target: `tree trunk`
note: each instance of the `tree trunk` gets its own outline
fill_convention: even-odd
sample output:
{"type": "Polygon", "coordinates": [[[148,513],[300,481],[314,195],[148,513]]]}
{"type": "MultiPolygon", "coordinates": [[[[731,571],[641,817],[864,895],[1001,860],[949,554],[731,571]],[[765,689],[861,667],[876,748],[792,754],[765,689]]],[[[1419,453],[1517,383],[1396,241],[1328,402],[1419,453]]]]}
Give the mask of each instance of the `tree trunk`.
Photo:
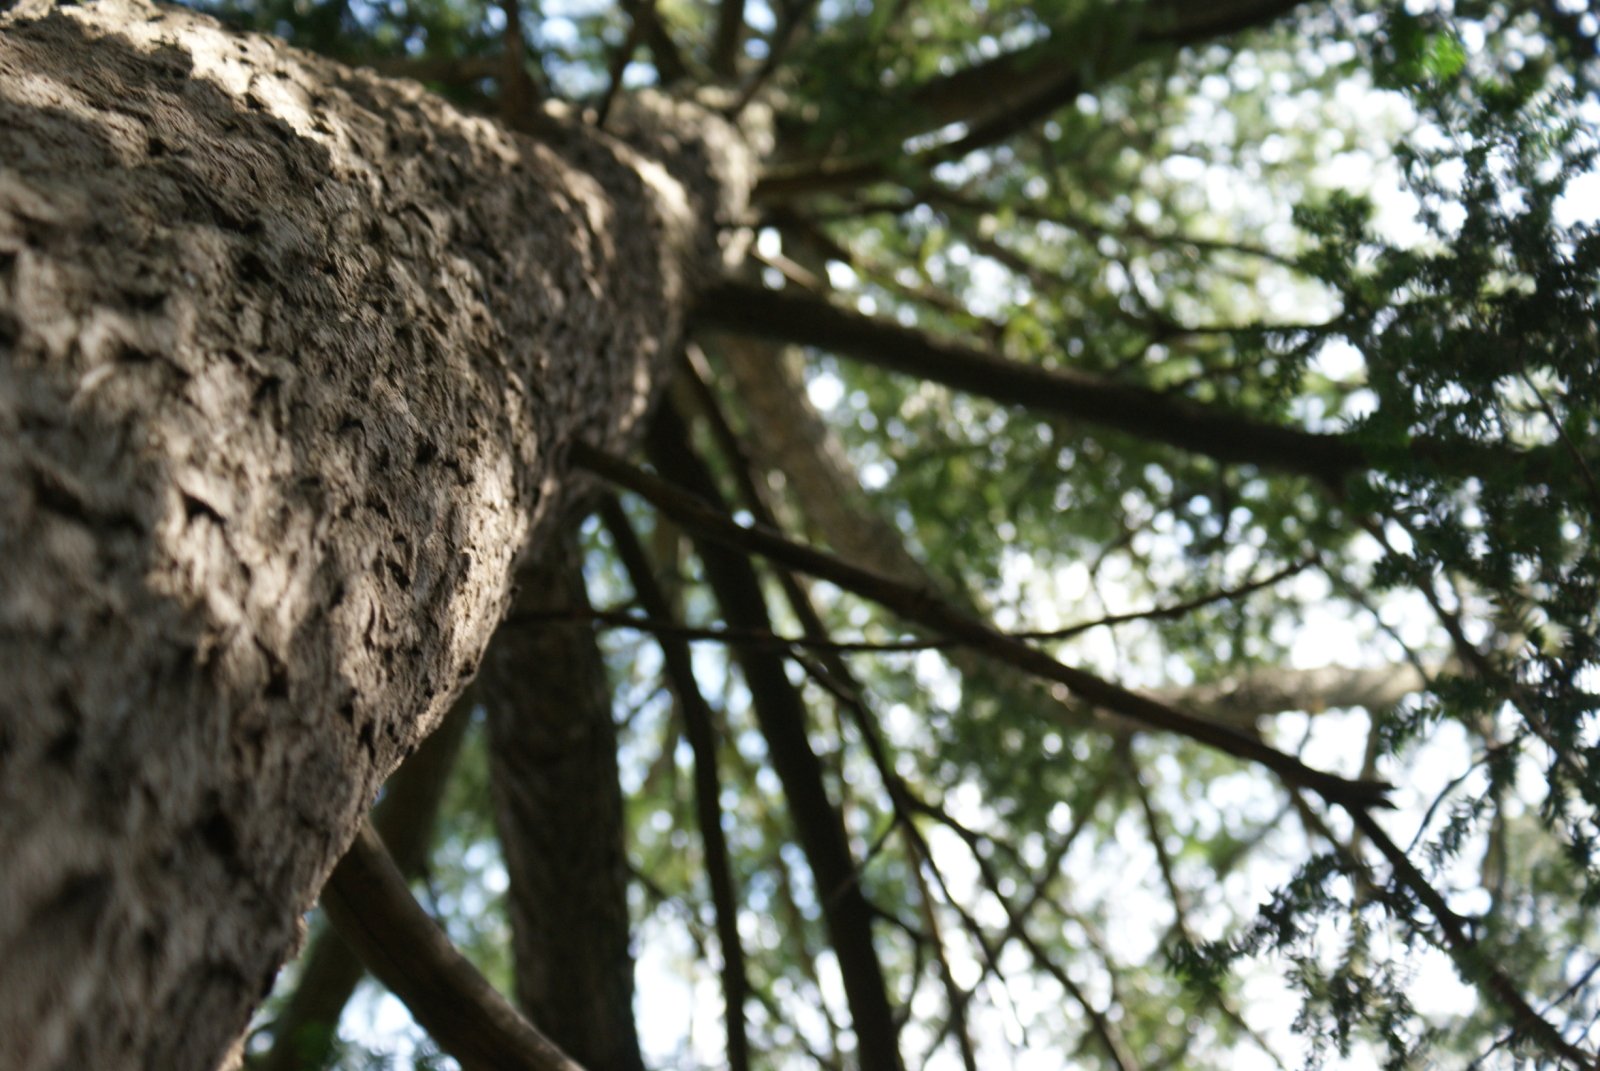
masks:
{"type": "Polygon", "coordinates": [[[566,1053],[590,1071],[643,1071],[635,1028],[623,817],[610,687],[594,631],[583,617],[589,610],[576,525],[568,524],[547,543],[538,560],[520,574],[515,613],[491,644],[474,690],[487,710],[495,820],[510,878],[507,909],[513,927],[516,998],[530,1020],[566,1053]],[[577,621],[537,621],[540,615],[577,615],[577,621]]]}
{"type": "Polygon", "coordinates": [[[476,665],[507,604],[513,563],[547,528],[563,494],[563,445],[575,438],[622,446],[647,409],[695,286],[721,268],[717,228],[741,208],[750,166],[736,133],[687,104],[637,104],[626,141],[552,114],[538,142],[461,113],[421,91],[138,0],[54,8],[32,1],[0,18],[0,757],[0,1067],[210,1069],[221,1059],[299,936],[299,917],[353,834],[382,777],[435,725],[476,665]]]}

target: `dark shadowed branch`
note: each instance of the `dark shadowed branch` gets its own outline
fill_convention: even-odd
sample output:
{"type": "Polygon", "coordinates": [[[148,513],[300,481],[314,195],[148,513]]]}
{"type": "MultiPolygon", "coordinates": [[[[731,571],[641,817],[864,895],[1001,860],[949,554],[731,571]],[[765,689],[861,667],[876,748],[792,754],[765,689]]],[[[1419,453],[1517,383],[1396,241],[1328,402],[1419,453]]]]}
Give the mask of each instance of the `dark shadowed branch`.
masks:
{"type": "Polygon", "coordinates": [[[414,900],[405,881],[369,824],[365,824],[322,892],[322,905],[336,928],[380,981],[404,1002],[416,1021],[467,1071],[584,1071],[511,1006],[457,949],[414,900]]]}
{"type": "Polygon", "coordinates": [[[916,85],[903,94],[901,129],[883,141],[891,150],[803,164],[767,173],[756,188],[757,199],[774,200],[812,193],[856,189],[910,170],[919,173],[1000,142],[1039,123],[1074,100],[1087,89],[1177,45],[1187,45],[1265,25],[1298,6],[1302,0],[1247,0],[1236,3],[1200,4],[1152,3],[1140,26],[1109,34],[1104,23],[1058,30],[1045,39],[916,85]],[[960,137],[919,152],[904,165],[896,164],[901,142],[955,124],[966,127],[960,137]],[[1093,69],[1084,61],[1094,55],[1093,69]]]}
{"type": "MultiPolygon", "coordinates": [[[[753,648],[738,648],[735,654],[748,686],[757,721],[767,741],[769,757],[780,780],[798,838],[812,870],[831,943],[837,957],[863,1066],[891,1070],[902,1066],[895,1022],[872,936],[873,911],[864,894],[842,821],[826,790],[822,765],[808,738],[806,706],[787,674],[782,655],[753,648]]],[[[771,632],[770,614],[758,577],[747,555],[713,538],[699,525],[690,529],[709,584],[730,626],[771,632]]],[[[689,447],[686,427],[670,405],[659,411],[646,443],[655,464],[707,500],[721,500],[711,473],[689,447]]]]}
{"type": "MultiPolygon", "coordinates": [[[[711,889],[722,962],[721,978],[725,1001],[726,1057],[730,1071],[745,1071],[749,1066],[749,1045],[746,1027],[745,1003],[749,990],[743,948],[738,928],[738,896],[722,820],[715,729],[711,711],[695,679],[689,645],[680,637],[656,634],[667,676],[683,714],[686,735],[694,756],[694,785],[697,819],[705,852],[705,867],[711,889]]],[[[641,606],[652,615],[665,620],[672,612],[670,603],[656,580],[647,556],[625,513],[615,499],[608,496],[601,501],[599,511],[641,606]]]]}
{"type": "Polygon", "coordinates": [[[1443,938],[1442,945],[1455,961],[1463,977],[1475,983],[1485,996],[1499,1003],[1519,1031],[1533,1039],[1544,1049],[1580,1071],[1591,1071],[1598,1066],[1596,1057],[1566,1039],[1557,1028],[1528,1002],[1513,979],[1490,956],[1468,932],[1464,920],[1447,903],[1442,893],[1428,881],[1403,849],[1398,846],[1370,813],[1360,809],[1348,811],[1357,828],[1374,844],[1389,865],[1397,883],[1410,891],[1431,915],[1443,938]]]}
{"type": "Polygon", "coordinates": [[[1381,783],[1351,781],[1310,767],[1254,737],[1183,712],[1084,671],[1060,663],[1046,653],[997,632],[945,602],[935,594],[877,575],[813,548],[797,544],[768,529],[740,526],[715,507],[676,486],[584,444],[573,444],[572,460],[645,498],[681,524],[706,538],[744,552],[760,554],[788,567],[804,571],[874,601],[924,627],[957,638],[1003,662],[1061,684],[1082,699],[1149,729],[1177,733],[1242,759],[1268,767],[1290,784],[1306,787],[1334,803],[1355,809],[1384,805],[1389,786],[1381,783]]]}
{"type": "Polygon", "coordinates": [[[713,74],[723,78],[732,77],[737,71],[737,63],[745,27],[745,0],[720,0],[717,9],[717,17],[709,55],[709,65],[713,74]]]}
{"type": "Polygon", "coordinates": [[[664,89],[680,83],[690,78],[690,71],[681,51],[663,23],[653,0],[621,0],[621,6],[631,19],[642,26],[645,43],[650,49],[660,84],[664,89]]]}
{"type": "MultiPolygon", "coordinates": [[[[1252,464],[1264,469],[1306,476],[1337,489],[1347,477],[1376,465],[1378,460],[1354,438],[1269,423],[1224,407],[1200,403],[1068,368],[1031,365],[848,310],[791,288],[776,291],[740,283],[724,283],[705,294],[695,314],[702,326],[809,346],[1008,404],[1078,420],[1230,463],[1252,464]]],[[[1546,479],[1555,460],[1548,449],[1519,451],[1515,448],[1439,442],[1419,437],[1409,444],[1410,456],[1443,472],[1471,477],[1491,466],[1515,465],[1530,479],[1546,479]]]]}
{"type": "Polygon", "coordinates": [[[706,294],[697,308],[697,320],[704,326],[807,345],[993,399],[1110,428],[1230,462],[1242,462],[1304,475],[1335,485],[1366,462],[1360,448],[1347,439],[1264,423],[1228,410],[1177,399],[1149,389],[1114,382],[1074,370],[1025,364],[833,306],[827,301],[790,290],[778,291],[728,282],[706,294]]]}

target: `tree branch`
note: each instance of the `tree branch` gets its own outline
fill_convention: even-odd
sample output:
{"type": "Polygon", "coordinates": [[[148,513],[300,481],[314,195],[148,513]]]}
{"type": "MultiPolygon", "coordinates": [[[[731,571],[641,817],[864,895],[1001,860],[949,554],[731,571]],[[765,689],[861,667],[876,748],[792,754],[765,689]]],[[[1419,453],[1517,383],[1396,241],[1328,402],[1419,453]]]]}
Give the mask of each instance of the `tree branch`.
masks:
{"type": "MultiPolygon", "coordinates": [[[[723,831],[715,731],[711,711],[696,682],[689,646],[682,638],[656,633],[666,672],[683,714],[686,735],[694,755],[694,784],[697,819],[706,856],[705,867],[711,889],[722,962],[721,978],[724,995],[727,1042],[726,1060],[730,1071],[748,1071],[749,1045],[746,1026],[745,1003],[749,992],[744,953],[738,927],[738,900],[726,838],[723,831]]],[[[646,553],[620,505],[609,495],[602,499],[598,510],[642,607],[651,615],[666,620],[671,614],[670,604],[654,577],[646,553]]]]}
{"type": "Polygon", "coordinates": [[[723,78],[731,78],[737,71],[737,63],[741,41],[745,26],[745,0],[720,0],[717,11],[717,21],[710,49],[709,64],[713,74],[723,78]]]}
{"type": "MultiPolygon", "coordinates": [[[[827,796],[821,764],[807,737],[805,706],[786,673],[781,655],[743,647],[736,651],[773,767],[782,783],[790,815],[814,876],[818,898],[838,962],[858,1044],[862,1066],[891,1071],[903,1067],[894,1018],[872,936],[872,910],[864,894],[840,816],[827,796]]],[[[694,526],[697,552],[725,618],[732,627],[771,631],[770,617],[757,574],[748,559],[700,526],[694,526]]],[[[686,429],[670,404],[659,410],[647,439],[650,455],[659,467],[694,489],[696,502],[721,500],[714,479],[699,458],[690,452],[686,429]]],[[[578,459],[594,451],[583,445],[572,457],[578,459]]]]}
{"type": "Polygon", "coordinates": [[[1229,462],[1253,464],[1268,469],[1306,475],[1333,486],[1368,462],[1363,450],[1348,439],[1265,423],[1232,411],[1171,397],[1146,388],[1116,383],[1076,370],[1028,365],[839,308],[819,298],[736,283],[723,283],[703,295],[694,315],[701,326],[807,345],[1013,405],[1084,421],[1229,462]]]}
{"type": "Polygon", "coordinates": [[[506,71],[506,60],[503,55],[458,57],[450,56],[387,56],[362,59],[359,64],[387,77],[408,78],[423,82],[436,82],[452,85],[470,84],[486,78],[502,78],[506,71]]]}
{"type": "Polygon", "coordinates": [[[375,976],[406,1004],[415,1019],[467,1071],[583,1071],[582,1067],[559,1050],[498,993],[416,903],[403,878],[370,825],[366,823],[336,868],[322,894],[322,904],[330,920],[375,976]]]}
{"type": "MultiPolygon", "coordinates": [[[[1310,477],[1336,491],[1349,476],[1365,469],[1404,463],[1403,459],[1381,458],[1348,435],[1316,432],[1270,423],[1221,406],[1197,402],[1068,368],[1031,365],[838,307],[825,300],[790,288],[779,291],[727,281],[704,292],[694,314],[699,326],[816,347],[835,354],[1026,409],[1071,418],[1230,463],[1246,463],[1265,469],[1310,477]]],[[[1470,478],[1493,466],[1514,466],[1526,479],[1545,482],[1561,470],[1563,459],[1548,448],[1519,449],[1491,444],[1414,438],[1405,447],[1405,455],[1443,474],[1470,478]]]]}
{"type": "Polygon", "coordinates": [[[661,87],[668,88],[689,78],[690,72],[681,52],[662,22],[653,0],[621,0],[621,6],[631,19],[642,25],[645,41],[651,51],[661,87]]]}
{"type": "MultiPolygon", "coordinates": [[[[910,162],[921,171],[997,143],[1051,115],[1091,87],[1172,46],[1190,44],[1265,24],[1299,5],[1301,0],[1225,0],[1203,5],[1172,3],[1152,5],[1145,24],[1119,40],[1111,36],[1102,22],[1089,22],[1058,29],[1049,38],[903,90],[900,128],[878,137],[896,151],[903,141],[959,123],[968,127],[960,138],[917,154],[910,162]],[[1099,67],[1091,71],[1082,57],[1093,54],[1099,67]]],[[[757,183],[756,198],[765,200],[863,185],[890,176],[893,153],[886,155],[881,148],[862,157],[827,160],[767,174],[757,183]]]]}
{"type": "Polygon", "coordinates": [[[1361,810],[1349,810],[1352,821],[1378,849],[1388,863],[1396,881],[1413,893],[1434,919],[1444,937],[1444,942],[1462,977],[1475,985],[1486,998],[1502,1007],[1517,1030],[1534,1040],[1549,1053],[1581,1071],[1591,1071],[1600,1066],[1594,1055],[1566,1040],[1559,1030],[1530,1005],[1515,983],[1499,964],[1488,955],[1467,931],[1460,916],[1450,908],[1443,896],[1422,874],[1404,851],[1397,846],[1371,813],[1361,810]]]}
{"type": "Polygon", "coordinates": [[[1003,635],[949,605],[932,592],[884,578],[764,528],[742,527],[695,495],[585,444],[574,442],[569,456],[574,462],[646,498],[679,523],[714,542],[747,553],[757,553],[866,597],[918,624],[959,639],[1004,662],[1067,687],[1080,698],[1149,729],[1172,732],[1272,770],[1290,784],[1301,786],[1348,810],[1387,805],[1388,785],[1381,783],[1353,781],[1312,768],[1256,738],[1181,711],[1079,669],[1064,665],[1045,653],[1003,635]]]}
{"type": "Polygon", "coordinates": [[[501,116],[507,124],[516,129],[531,119],[538,103],[538,92],[526,69],[525,60],[525,47],[520,0],[501,0],[500,6],[505,20],[503,34],[504,50],[502,60],[501,87],[501,116]]]}
{"type": "Polygon", "coordinates": [[[818,0],[790,0],[780,5],[779,19],[775,34],[768,40],[768,53],[757,70],[741,88],[728,114],[735,117],[743,111],[777,71],[787,55],[801,29],[817,6],[818,0]]]}

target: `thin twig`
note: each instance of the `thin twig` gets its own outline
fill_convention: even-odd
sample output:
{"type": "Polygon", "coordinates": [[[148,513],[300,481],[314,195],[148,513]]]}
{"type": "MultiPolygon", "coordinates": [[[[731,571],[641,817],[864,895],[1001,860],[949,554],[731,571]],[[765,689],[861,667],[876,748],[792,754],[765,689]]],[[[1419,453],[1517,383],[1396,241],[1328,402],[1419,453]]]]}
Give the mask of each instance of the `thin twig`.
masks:
{"type": "Polygon", "coordinates": [[[322,906],[342,937],[353,947],[371,972],[404,1002],[419,1024],[467,1071],[584,1071],[515,1010],[453,945],[447,935],[421,910],[375,831],[366,822],[322,893],[322,906]]]}
{"type": "MultiPolygon", "coordinates": [[[[625,628],[692,641],[707,641],[760,647],[850,653],[911,653],[975,645],[972,639],[943,636],[884,641],[824,639],[811,636],[795,636],[722,626],[689,626],[673,620],[642,616],[618,610],[596,610],[580,612],[553,612],[514,614],[507,622],[587,622],[610,628],[625,628]]],[[[1211,604],[1241,597],[1274,585],[1306,569],[1314,559],[1308,559],[1288,565],[1268,576],[1231,589],[1222,589],[1182,602],[1144,610],[1107,615],[1096,620],[1049,630],[996,631],[997,635],[1020,641],[1061,641],[1093,629],[1138,621],[1175,618],[1211,604]]]]}
{"type": "MultiPolygon", "coordinates": [[[[721,979],[725,997],[726,1059],[730,1071],[747,1071],[751,1062],[744,1005],[749,991],[743,947],[738,928],[738,895],[722,820],[715,731],[709,706],[698,688],[687,644],[656,634],[666,671],[683,713],[686,732],[694,758],[694,785],[697,820],[705,853],[705,869],[711,889],[722,962],[721,979]]],[[[662,616],[671,611],[666,597],[653,577],[644,549],[621,507],[612,496],[601,499],[599,512],[641,604],[649,611],[662,616]]]]}
{"type": "Polygon", "coordinates": [[[579,441],[569,448],[572,461],[646,498],[680,523],[699,531],[706,538],[745,553],[756,553],[856,592],[935,632],[966,641],[983,652],[1037,676],[1060,683],[1083,699],[1152,730],[1175,732],[1245,760],[1260,763],[1290,782],[1310,789],[1330,800],[1357,808],[1386,805],[1387,784],[1353,781],[1314,769],[1258,739],[1179,710],[1061,662],[1028,644],[1002,635],[928,591],[894,581],[763,528],[741,526],[694,495],[579,441]]]}

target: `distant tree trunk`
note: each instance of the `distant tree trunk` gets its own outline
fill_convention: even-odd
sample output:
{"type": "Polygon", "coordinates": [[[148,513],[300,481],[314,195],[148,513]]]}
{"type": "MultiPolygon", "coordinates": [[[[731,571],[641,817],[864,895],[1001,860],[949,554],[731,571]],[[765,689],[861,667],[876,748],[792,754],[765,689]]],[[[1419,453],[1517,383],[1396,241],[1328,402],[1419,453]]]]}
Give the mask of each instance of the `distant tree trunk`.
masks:
{"type": "Polygon", "coordinates": [[[716,229],[740,209],[749,166],[735,133],[691,106],[658,102],[625,141],[555,116],[538,142],[457,112],[421,91],[136,0],[59,8],[29,1],[0,20],[0,1068],[211,1069],[221,1060],[299,937],[299,918],[353,834],[381,779],[434,727],[475,667],[508,602],[515,560],[542,536],[564,492],[563,445],[576,437],[621,448],[648,407],[696,284],[721,268],[716,229]]]}
{"type": "Polygon", "coordinates": [[[623,818],[610,688],[593,629],[583,616],[588,611],[576,525],[567,525],[520,576],[514,614],[490,646],[474,690],[487,710],[495,819],[510,879],[507,907],[513,930],[516,997],[531,1021],[588,1071],[641,1071],[643,1066],[635,1030],[623,818]],[[571,616],[569,621],[537,621],[539,615],[571,616]]]}

